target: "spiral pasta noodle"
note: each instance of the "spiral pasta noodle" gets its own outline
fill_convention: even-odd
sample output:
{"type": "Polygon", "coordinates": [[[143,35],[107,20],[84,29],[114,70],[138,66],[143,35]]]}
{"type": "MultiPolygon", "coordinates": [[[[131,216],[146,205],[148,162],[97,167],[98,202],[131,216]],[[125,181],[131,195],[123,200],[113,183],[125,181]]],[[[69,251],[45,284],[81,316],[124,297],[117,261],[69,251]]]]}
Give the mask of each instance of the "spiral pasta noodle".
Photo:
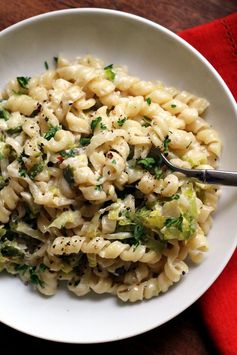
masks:
{"type": "Polygon", "coordinates": [[[46,296],[54,296],[61,280],[67,281],[68,290],[79,296],[86,296],[90,291],[100,294],[109,293],[124,301],[134,302],[149,299],[167,291],[174,284],[179,282],[189,270],[188,263],[200,263],[208,249],[207,235],[212,223],[212,214],[217,207],[219,192],[216,186],[207,186],[168,169],[153,152],[158,146],[176,166],[188,168],[215,168],[223,146],[218,134],[202,116],[209,105],[208,101],[189,92],[166,86],[159,81],[146,81],[128,74],[127,69],[121,66],[105,65],[103,61],[90,55],[70,61],[61,57],[57,58],[55,67],[36,77],[20,76],[8,83],[0,98],[0,269],[18,276],[46,296]]]}

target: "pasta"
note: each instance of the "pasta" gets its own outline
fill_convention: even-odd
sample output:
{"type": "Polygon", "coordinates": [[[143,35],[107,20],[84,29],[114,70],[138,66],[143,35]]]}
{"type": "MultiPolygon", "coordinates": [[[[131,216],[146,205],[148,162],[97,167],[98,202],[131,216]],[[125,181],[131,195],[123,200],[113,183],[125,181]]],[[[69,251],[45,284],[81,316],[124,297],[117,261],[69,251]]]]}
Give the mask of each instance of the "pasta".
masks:
{"type": "Polygon", "coordinates": [[[189,269],[190,264],[201,262],[208,248],[207,234],[212,224],[212,214],[217,206],[219,191],[216,186],[206,185],[169,170],[153,153],[154,147],[159,147],[175,165],[188,168],[215,168],[221,152],[221,141],[218,134],[201,116],[209,105],[208,101],[188,92],[165,86],[160,81],[144,81],[128,74],[126,68],[121,66],[106,65],[99,59],[88,55],[70,62],[64,58],[56,58],[55,67],[36,77],[18,77],[10,82],[0,96],[0,270],[19,276],[23,281],[31,284],[41,293],[47,296],[54,295],[61,280],[67,281],[67,288],[77,296],[83,296],[92,291],[99,294],[108,293],[117,296],[120,300],[133,302],[151,298],[165,292],[175,283],[180,282],[189,269]]]}

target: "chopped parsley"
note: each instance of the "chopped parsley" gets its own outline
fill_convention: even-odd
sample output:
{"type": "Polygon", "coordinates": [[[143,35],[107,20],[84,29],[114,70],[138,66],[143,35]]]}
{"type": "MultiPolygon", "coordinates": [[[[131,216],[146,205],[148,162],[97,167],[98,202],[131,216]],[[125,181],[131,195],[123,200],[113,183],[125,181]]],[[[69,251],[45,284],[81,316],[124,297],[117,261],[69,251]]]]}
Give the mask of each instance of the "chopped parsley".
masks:
{"type": "Polygon", "coordinates": [[[163,172],[161,168],[159,167],[155,167],[154,170],[154,174],[157,180],[160,180],[162,178],[163,174],[163,172]]]}
{"type": "Polygon", "coordinates": [[[74,180],[74,176],[72,167],[68,165],[63,171],[63,175],[65,179],[71,187],[72,186],[73,186],[75,182],[74,180]]]}
{"type": "Polygon", "coordinates": [[[31,266],[29,269],[30,278],[30,282],[34,285],[41,285],[39,286],[43,287],[43,283],[40,279],[35,270],[36,270],[36,266],[31,266]]]}
{"type": "Polygon", "coordinates": [[[143,159],[142,159],[137,162],[138,165],[142,166],[142,168],[150,172],[150,173],[154,175],[157,180],[161,179],[163,175],[162,165],[162,159],[159,158],[147,157],[143,159]]]}
{"type": "Polygon", "coordinates": [[[27,264],[22,264],[20,265],[16,265],[15,270],[23,273],[21,274],[24,274],[27,270],[29,267],[27,264]]]}
{"type": "Polygon", "coordinates": [[[26,166],[25,168],[25,163],[23,159],[24,158],[26,158],[27,157],[25,153],[24,154],[24,150],[20,155],[17,160],[20,166],[19,171],[20,176],[25,177],[26,177],[27,173],[26,166]]]}
{"type": "Polygon", "coordinates": [[[49,268],[44,264],[42,262],[39,266],[39,270],[42,272],[43,272],[47,269],[49,268]]]}
{"type": "Polygon", "coordinates": [[[114,158],[112,161],[112,164],[116,164],[116,160],[114,158]]]}
{"type": "Polygon", "coordinates": [[[180,231],[182,232],[183,230],[183,216],[181,213],[180,216],[177,218],[173,217],[167,218],[165,222],[165,226],[166,228],[175,227],[180,231]]]}
{"type": "Polygon", "coordinates": [[[17,80],[19,84],[22,88],[27,89],[28,84],[31,78],[32,77],[26,77],[20,76],[22,77],[17,77],[17,80]]]}
{"type": "Polygon", "coordinates": [[[97,126],[102,120],[102,119],[99,115],[98,117],[93,120],[92,119],[91,125],[91,129],[94,130],[97,126]]]}
{"type": "Polygon", "coordinates": [[[76,153],[77,152],[73,149],[68,150],[70,151],[67,151],[63,150],[65,151],[61,151],[58,153],[62,156],[60,157],[66,158],[75,157],[76,153]]]}
{"type": "Polygon", "coordinates": [[[16,134],[21,132],[22,130],[22,126],[16,126],[18,127],[11,128],[7,130],[7,133],[10,134],[16,134]]]}
{"type": "Polygon", "coordinates": [[[120,127],[123,126],[123,125],[127,119],[125,116],[123,119],[118,119],[117,123],[120,127]]]}
{"type": "Polygon", "coordinates": [[[141,240],[144,236],[145,235],[145,231],[143,225],[141,224],[136,224],[131,226],[132,227],[132,231],[131,231],[133,236],[134,237],[129,240],[128,239],[129,244],[134,246],[134,248],[137,248],[141,242],[141,240]]]}
{"type": "Polygon", "coordinates": [[[170,200],[177,200],[181,197],[180,196],[179,194],[176,194],[172,196],[171,195],[170,200]]]}
{"type": "Polygon", "coordinates": [[[53,57],[54,61],[57,66],[58,63],[58,57],[53,57]]]}
{"type": "Polygon", "coordinates": [[[27,158],[28,157],[23,151],[19,157],[17,159],[20,166],[19,169],[19,174],[21,177],[25,177],[28,175],[32,181],[33,180],[34,180],[37,175],[41,172],[42,172],[44,167],[43,163],[35,164],[28,170],[26,169],[25,162],[23,158],[27,158]]]}
{"type": "Polygon", "coordinates": [[[143,120],[144,122],[143,126],[146,127],[152,126],[151,125],[151,119],[146,116],[143,116],[143,120]]]}
{"type": "Polygon", "coordinates": [[[178,106],[175,104],[171,104],[171,108],[176,108],[178,106]]]}
{"type": "Polygon", "coordinates": [[[155,166],[156,162],[154,158],[150,157],[146,157],[146,158],[139,160],[137,163],[142,166],[145,170],[149,170],[153,168],[155,166]]]}
{"type": "MultiPolygon", "coordinates": [[[[17,265],[15,268],[15,270],[22,273],[23,274],[25,274],[27,270],[29,273],[29,281],[34,285],[39,285],[42,287],[44,287],[44,282],[41,280],[40,279],[36,272],[36,266],[32,266],[25,264],[20,264],[22,265],[17,265]]],[[[46,270],[47,266],[43,264],[40,264],[39,269],[41,272],[41,265],[44,265],[45,267],[44,271],[46,270]]]]}
{"type": "Polygon", "coordinates": [[[57,131],[61,129],[61,126],[53,126],[51,127],[50,127],[48,131],[45,133],[44,138],[47,140],[49,140],[54,137],[57,131]]]}
{"type": "Polygon", "coordinates": [[[21,177],[26,177],[27,173],[27,170],[25,168],[21,167],[19,169],[19,173],[21,177]]]}
{"type": "Polygon", "coordinates": [[[151,104],[151,98],[149,96],[146,100],[146,101],[149,107],[151,104]]]}
{"type": "Polygon", "coordinates": [[[98,191],[102,191],[102,185],[96,185],[95,190],[98,191]]]}
{"type": "Polygon", "coordinates": [[[5,245],[1,248],[0,252],[1,251],[2,256],[7,257],[18,257],[23,255],[22,251],[18,248],[11,245],[5,245]]]}
{"type": "Polygon", "coordinates": [[[107,126],[102,123],[100,123],[100,126],[101,130],[107,130],[107,126]]]}
{"type": "Polygon", "coordinates": [[[34,180],[37,175],[41,172],[43,171],[44,166],[41,162],[40,164],[37,164],[33,165],[27,173],[27,175],[31,178],[29,179],[34,180]]]}
{"type": "Polygon", "coordinates": [[[167,155],[169,151],[169,147],[168,146],[171,141],[169,138],[169,136],[166,136],[166,137],[163,142],[163,150],[164,154],[166,154],[167,155]]]}
{"type": "Polygon", "coordinates": [[[46,61],[44,61],[44,65],[46,70],[50,69],[49,68],[48,62],[46,61]]]}
{"type": "Polygon", "coordinates": [[[0,119],[2,119],[6,121],[9,119],[10,115],[8,111],[4,109],[0,109],[0,119]]]}
{"type": "Polygon", "coordinates": [[[139,239],[145,234],[144,227],[140,224],[136,224],[134,227],[133,234],[134,238],[139,239]]]}
{"type": "Polygon", "coordinates": [[[79,141],[82,146],[86,146],[86,145],[90,144],[91,138],[87,137],[83,137],[79,139],[81,140],[79,141]]]}
{"type": "Polygon", "coordinates": [[[115,77],[115,72],[113,70],[113,64],[111,64],[109,65],[105,67],[104,68],[106,80],[107,79],[111,81],[113,81],[115,77]]]}

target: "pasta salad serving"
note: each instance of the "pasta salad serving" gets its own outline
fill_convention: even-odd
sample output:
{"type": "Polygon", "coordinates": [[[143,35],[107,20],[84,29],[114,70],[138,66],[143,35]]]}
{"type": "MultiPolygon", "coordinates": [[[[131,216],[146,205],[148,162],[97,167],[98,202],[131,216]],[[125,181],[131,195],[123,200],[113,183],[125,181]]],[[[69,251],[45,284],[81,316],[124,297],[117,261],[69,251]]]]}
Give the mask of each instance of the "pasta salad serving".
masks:
{"type": "Polygon", "coordinates": [[[125,66],[106,65],[99,59],[88,55],[71,61],[62,57],[54,58],[53,70],[45,61],[46,70],[42,75],[35,77],[20,76],[9,82],[0,96],[0,270],[20,277],[23,282],[30,284],[44,295],[50,296],[56,293],[60,281],[66,282],[69,290],[78,296],[83,296],[92,291],[99,294],[108,293],[115,295],[123,301],[133,302],[151,298],[165,292],[174,284],[180,281],[188,271],[190,263],[199,263],[208,249],[207,235],[212,223],[211,213],[216,209],[219,192],[216,186],[204,184],[168,169],[152,151],[158,146],[175,165],[186,168],[215,168],[221,151],[221,143],[218,133],[201,117],[209,104],[206,99],[198,97],[188,92],[165,86],[160,81],[144,81],[128,74],[125,66]]]}

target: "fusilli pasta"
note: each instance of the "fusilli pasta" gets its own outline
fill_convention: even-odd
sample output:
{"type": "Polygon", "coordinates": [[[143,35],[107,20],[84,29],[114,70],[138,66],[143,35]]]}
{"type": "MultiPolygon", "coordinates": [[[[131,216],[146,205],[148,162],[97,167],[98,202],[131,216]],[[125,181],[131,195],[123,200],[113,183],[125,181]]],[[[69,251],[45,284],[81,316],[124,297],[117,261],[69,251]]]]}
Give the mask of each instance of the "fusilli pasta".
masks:
{"type": "Polygon", "coordinates": [[[123,301],[133,302],[151,298],[165,292],[175,283],[179,282],[188,271],[190,262],[199,263],[208,249],[207,235],[212,223],[211,215],[217,206],[219,192],[216,186],[208,186],[169,170],[152,152],[154,147],[159,147],[176,166],[191,168],[214,168],[221,152],[221,142],[218,134],[201,116],[209,105],[208,101],[188,92],[165,86],[160,81],[145,81],[128,74],[125,67],[109,65],[105,66],[100,59],[88,55],[71,62],[64,58],[57,58],[56,67],[37,77],[18,77],[10,82],[2,93],[0,103],[0,270],[19,275],[22,280],[32,284],[43,294],[48,296],[55,295],[60,280],[66,280],[68,289],[78,296],[84,296],[89,292],[113,294],[123,301]]]}

